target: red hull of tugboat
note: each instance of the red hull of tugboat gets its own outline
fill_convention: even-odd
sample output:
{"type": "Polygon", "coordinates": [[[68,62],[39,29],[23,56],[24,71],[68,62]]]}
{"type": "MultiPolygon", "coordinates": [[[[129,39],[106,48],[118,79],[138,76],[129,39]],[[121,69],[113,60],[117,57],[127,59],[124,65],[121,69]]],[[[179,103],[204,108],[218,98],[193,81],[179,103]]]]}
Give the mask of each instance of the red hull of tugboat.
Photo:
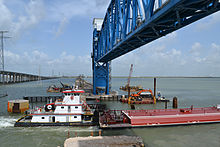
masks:
{"type": "Polygon", "coordinates": [[[195,108],[173,109],[166,109],[144,110],[125,110],[120,112],[123,116],[123,120],[119,121],[116,119],[118,116],[111,115],[117,113],[113,113],[109,115],[105,115],[101,116],[102,118],[100,122],[100,127],[103,128],[121,128],[142,127],[162,126],[173,125],[188,125],[195,124],[212,123],[216,123],[220,122],[220,109],[216,107],[206,107],[202,108],[195,108]],[[107,119],[103,119],[103,117],[107,117],[107,119]],[[115,122],[114,124],[112,123],[115,122]]]}

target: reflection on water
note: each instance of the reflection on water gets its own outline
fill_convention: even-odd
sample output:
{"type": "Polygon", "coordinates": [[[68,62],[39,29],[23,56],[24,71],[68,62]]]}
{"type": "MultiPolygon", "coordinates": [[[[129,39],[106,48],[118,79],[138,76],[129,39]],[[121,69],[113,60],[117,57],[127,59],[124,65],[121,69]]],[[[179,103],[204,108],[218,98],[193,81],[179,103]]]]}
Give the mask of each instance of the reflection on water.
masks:
{"type": "MultiPolygon", "coordinates": [[[[58,95],[55,93],[51,94],[46,92],[47,87],[54,84],[57,86],[61,86],[59,81],[72,85],[75,79],[56,79],[52,80],[47,80],[39,82],[32,82],[15,84],[0,86],[0,93],[7,92],[8,96],[0,99],[0,146],[19,146],[23,147],[30,146],[39,146],[43,147],[63,145],[64,140],[66,139],[69,131],[70,136],[75,136],[76,131],[78,136],[89,136],[92,131],[94,135],[98,135],[99,128],[95,127],[48,127],[26,128],[14,128],[12,124],[22,115],[10,114],[7,113],[7,104],[8,100],[19,99],[25,96],[35,96],[58,95]]],[[[101,133],[104,135],[136,135],[142,137],[146,146],[153,147],[200,146],[200,147],[213,146],[220,147],[220,124],[210,124],[208,125],[180,126],[172,127],[144,128],[127,129],[117,130],[105,130],[101,133]]],[[[178,96],[178,107],[190,107],[192,104],[195,107],[212,106],[220,103],[220,92],[219,88],[220,84],[220,78],[159,78],[157,81],[157,90],[161,91],[162,95],[171,100],[174,96],[178,96]]],[[[141,85],[145,88],[149,88],[153,89],[153,78],[136,78],[131,80],[131,85],[141,85]]],[[[119,91],[119,87],[125,85],[128,80],[125,78],[112,78],[112,89],[117,91],[121,94],[126,94],[125,92],[119,91]]],[[[109,109],[130,109],[128,105],[115,101],[102,101],[102,103],[106,103],[109,109]]],[[[135,105],[136,109],[155,109],[164,108],[164,103],[158,103],[155,105],[152,104],[148,105],[135,105]]],[[[171,108],[171,102],[167,105],[171,108]]],[[[33,105],[43,105],[43,103],[33,105]]],[[[91,78],[86,80],[91,81],[91,78]]]]}

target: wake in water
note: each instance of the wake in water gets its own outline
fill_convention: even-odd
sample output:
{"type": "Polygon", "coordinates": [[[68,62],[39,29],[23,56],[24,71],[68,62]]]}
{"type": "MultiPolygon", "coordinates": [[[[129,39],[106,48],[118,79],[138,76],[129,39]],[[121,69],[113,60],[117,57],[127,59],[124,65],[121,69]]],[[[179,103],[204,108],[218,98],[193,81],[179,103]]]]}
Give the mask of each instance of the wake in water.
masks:
{"type": "Polygon", "coordinates": [[[60,132],[70,132],[68,131],[75,132],[97,132],[99,131],[98,127],[94,126],[86,127],[76,127],[60,126],[54,126],[56,127],[52,126],[54,127],[38,127],[32,128],[32,129],[40,131],[51,132],[55,132],[53,131],[60,132]]]}
{"type": "Polygon", "coordinates": [[[13,127],[15,122],[16,122],[17,118],[12,117],[8,116],[0,116],[0,129],[3,128],[9,127],[13,127]]]}

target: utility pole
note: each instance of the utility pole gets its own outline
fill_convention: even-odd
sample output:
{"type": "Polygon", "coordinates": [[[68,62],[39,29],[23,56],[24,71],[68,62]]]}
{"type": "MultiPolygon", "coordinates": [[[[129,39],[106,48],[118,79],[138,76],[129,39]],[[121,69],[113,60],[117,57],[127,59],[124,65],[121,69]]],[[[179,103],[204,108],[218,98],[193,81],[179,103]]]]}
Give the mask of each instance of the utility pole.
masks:
{"type": "Polygon", "coordinates": [[[0,31],[1,37],[0,35],[1,39],[1,43],[0,56],[0,70],[2,74],[1,75],[1,80],[0,81],[2,81],[3,85],[5,81],[4,80],[4,69],[5,71],[4,66],[4,39],[7,38],[11,38],[9,37],[5,37],[4,34],[4,33],[8,33],[8,31],[0,31]]]}
{"type": "Polygon", "coordinates": [[[1,59],[0,64],[0,70],[4,72],[4,39],[6,38],[10,38],[12,37],[8,37],[4,36],[4,33],[8,33],[8,31],[0,31],[1,37],[1,45],[0,58],[1,59]]]}

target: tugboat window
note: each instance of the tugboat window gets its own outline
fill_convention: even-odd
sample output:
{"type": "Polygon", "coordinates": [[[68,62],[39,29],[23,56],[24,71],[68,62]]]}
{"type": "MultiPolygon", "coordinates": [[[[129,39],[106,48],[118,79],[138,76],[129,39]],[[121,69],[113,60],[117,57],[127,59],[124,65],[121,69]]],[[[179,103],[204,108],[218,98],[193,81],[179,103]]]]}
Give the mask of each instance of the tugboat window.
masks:
{"type": "Polygon", "coordinates": [[[77,116],[74,116],[74,118],[77,118],[77,116]]]}
{"type": "Polygon", "coordinates": [[[78,109],[78,106],[76,106],[75,109],[78,109]]]}
{"type": "Polygon", "coordinates": [[[52,117],[52,122],[55,122],[55,116],[52,117]]]}
{"type": "Polygon", "coordinates": [[[61,109],[64,109],[64,106],[61,106],[61,109]]]}
{"type": "Polygon", "coordinates": [[[43,119],[45,119],[45,117],[40,118],[43,119]]]}

